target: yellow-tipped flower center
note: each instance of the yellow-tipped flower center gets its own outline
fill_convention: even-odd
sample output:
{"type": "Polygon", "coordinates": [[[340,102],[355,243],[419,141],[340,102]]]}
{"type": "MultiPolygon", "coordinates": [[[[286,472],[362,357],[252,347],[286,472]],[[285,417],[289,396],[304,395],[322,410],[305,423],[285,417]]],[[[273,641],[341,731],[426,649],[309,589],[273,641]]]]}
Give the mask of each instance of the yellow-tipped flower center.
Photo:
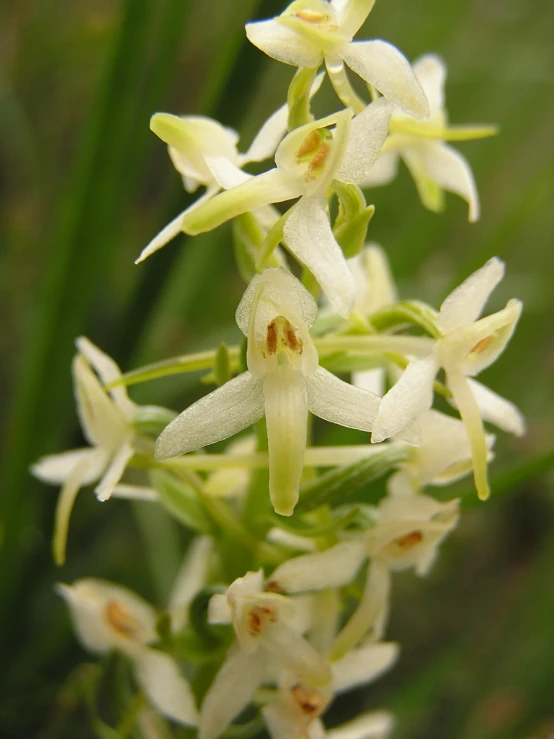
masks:
{"type": "Polygon", "coordinates": [[[267,329],[266,338],[262,345],[261,350],[264,357],[276,356],[280,360],[283,356],[290,360],[294,357],[302,354],[303,348],[303,344],[294,326],[283,316],[278,316],[268,324],[267,329]]]}
{"type": "Polygon", "coordinates": [[[122,636],[129,638],[133,638],[140,630],[140,624],[133,614],[126,609],[119,601],[109,601],[106,606],[105,611],[106,617],[111,626],[122,636]]]}

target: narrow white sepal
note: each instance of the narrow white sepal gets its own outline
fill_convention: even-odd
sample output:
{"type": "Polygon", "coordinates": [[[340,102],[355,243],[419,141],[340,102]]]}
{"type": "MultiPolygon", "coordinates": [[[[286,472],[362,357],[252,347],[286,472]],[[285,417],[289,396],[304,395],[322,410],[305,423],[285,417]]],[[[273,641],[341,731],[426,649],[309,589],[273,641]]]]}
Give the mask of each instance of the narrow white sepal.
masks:
{"type": "Polygon", "coordinates": [[[353,650],[340,660],[331,665],[333,680],[333,689],[336,694],[370,682],[376,679],[391,667],[397,660],[399,653],[399,646],[395,643],[372,643],[353,650]]]}
{"type": "Polygon", "coordinates": [[[315,373],[306,378],[306,383],[308,395],[308,408],[315,415],[323,419],[347,427],[367,431],[371,431],[380,406],[381,398],[367,391],[344,382],[323,368],[319,366],[315,373]]]}
{"type": "Polygon", "coordinates": [[[120,480],[130,459],[134,453],[131,443],[124,442],[116,452],[110,464],[100,482],[95,489],[95,493],[99,501],[105,501],[110,498],[115,487],[120,480]]]}
{"type": "Polygon", "coordinates": [[[387,136],[389,123],[393,107],[391,103],[384,98],[380,98],[367,106],[360,114],[354,117],[351,121],[347,147],[335,177],[347,183],[362,184],[369,176],[382,148],[387,136]]]}
{"type": "Polygon", "coordinates": [[[245,372],[198,401],[184,411],[165,428],[158,438],[155,450],[156,458],[161,460],[180,455],[226,438],[257,422],[264,415],[263,384],[262,380],[254,378],[249,372],[245,372]]]}
{"type": "Polygon", "coordinates": [[[525,418],[516,406],[477,381],[472,379],[468,379],[469,385],[471,389],[484,420],[507,432],[519,437],[525,434],[525,418]]]}

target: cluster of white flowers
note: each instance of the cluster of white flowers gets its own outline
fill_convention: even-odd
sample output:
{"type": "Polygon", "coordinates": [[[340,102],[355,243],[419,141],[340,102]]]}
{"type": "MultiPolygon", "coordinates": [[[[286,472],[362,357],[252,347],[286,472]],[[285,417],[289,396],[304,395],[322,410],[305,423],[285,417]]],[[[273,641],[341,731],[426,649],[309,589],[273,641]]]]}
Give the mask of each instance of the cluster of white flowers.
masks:
{"type": "Polygon", "coordinates": [[[181,232],[194,236],[234,219],[242,273],[251,278],[235,313],[244,344],[177,358],[122,375],[116,364],[85,338],[79,338],[73,368],[77,407],[83,432],[91,447],[42,458],[32,469],[45,482],[63,485],[57,511],[53,554],[60,565],[64,560],[70,514],[79,488],[94,482],[99,501],[118,495],[161,505],[195,534],[166,611],[166,631],[152,606],[121,586],[90,578],[59,586],[84,647],[97,652],[116,650],[130,660],[138,687],[161,716],[197,728],[200,739],[217,739],[232,724],[265,727],[274,739],[360,739],[389,736],[394,720],[384,711],[367,713],[338,728],[326,730],[320,718],[336,695],[376,679],[398,659],[399,645],[382,641],[387,628],[392,572],[410,568],[425,576],[436,558],[439,545],[459,520],[459,501],[442,502],[428,495],[428,486],[443,486],[472,471],[479,498],[488,497],[487,469],[495,438],[485,432],[485,421],[519,436],[524,430],[523,417],[513,405],[473,379],[502,353],[520,316],[521,302],[514,300],[495,313],[481,318],[486,301],[504,274],[504,263],[494,257],[446,297],[438,311],[419,301],[399,300],[383,249],[365,240],[374,207],[367,204],[363,190],[393,180],[400,157],[413,175],[423,206],[438,212],[447,189],[468,201],[470,222],[479,218],[478,194],[468,162],[446,142],[491,135],[493,127],[448,126],[444,100],[445,64],[431,53],[411,65],[398,49],[383,40],[353,41],[375,0],[295,0],[276,18],[247,24],[247,38],[269,56],[297,68],[286,103],[266,121],[245,155],[238,152],[237,133],[208,118],[157,113],[150,128],[168,145],[170,157],[189,192],[205,186],[205,193],[155,237],[136,261],[142,261],[181,232]],[[125,386],[172,372],[208,369],[217,388],[180,413],[131,402],[125,386]],[[309,413],[329,422],[372,434],[364,445],[312,447],[309,413]],[[322,63],[344,109],[315,121],[310,103],[323,82],[322,63]],[[380,501],[365,497],[369,481],[388,474],[387,493],[380,501]],[[230,442],[222,453],[204,452],[203,447],[228,439],[255,424],[257,430],[230,442]],[[368,103],[353,90],[345,65],[367,83],[368,103]],[[272,157],[276,166],[254,177],[242,167],[272,157]],[[437,392],[453,406],[449,414],[431,408],[437,392]],[[133,485],[121,482],[128,468],[133,468],[133,485]]]}

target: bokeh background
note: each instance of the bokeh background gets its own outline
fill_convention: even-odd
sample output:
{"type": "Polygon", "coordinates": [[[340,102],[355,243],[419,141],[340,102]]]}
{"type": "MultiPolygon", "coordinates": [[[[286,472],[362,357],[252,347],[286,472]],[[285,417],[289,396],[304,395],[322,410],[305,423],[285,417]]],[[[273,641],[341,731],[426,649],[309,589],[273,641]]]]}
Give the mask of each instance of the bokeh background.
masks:
{"type": "MultiPolygon", "coordinates": [[[[28,465],[40,455],[81,444],[73,405],[70,368],[74,337],[84,333],[116,358],[123,368],[239,338],[232,317],[243,287],[234,267],[229,228],[190,240],[183,236],[138,268],[132,262],[149,239],[189,202],[161,144],[148,130],[149,115],[158,110],[211,115],[239,130],[245,148],[266,116],[283,102],[293,70],[268,59],[245,41],[244,21],[278,14],[284,5],[277,0],[21,0],[0,5],[0,381],[3,452],[0,470],[0,737],[51,739],[94,736],[77,689],[80,662],[89,658],[77,646],[53,582],[91,575],[115,579],[162,606],[186,545],[183,533],[163,514],[149,516],[141,506],[115,502],[99,506],[88,489],[78,498],[70,534],[68,564],[59,572],[50,561],[50,538],[57,491],[38,484],[28,473],[28,465]]],[[[403,296],[424,298],[436,306],[453,286],[495,254],[507,261],[507,273],[490,306],[497,309],[511,296],[523,298],[526,310],[507,352],[482,378],[521,407],[528,419],[528,435],[519,441],[500,435],[492,471],[493,499],[478,505],[467,480],[455,492],[464,496],[462,524],[443,548],[437,566],[425,581],[408,574],[396,578],[389,638],[402,642],[403,656],[394,670],[370,690],[356,693],[342,711],[351,713],[361,706],[387,706],[398,714],[397,739],[543,739],[554,736],[554,186],[554,5],[551,0],[379,0],[359,37],[382,37],[398,45],[411,60],[428,50],[440,53],[448,62],[447,102],[452,123],[499,123],[499,137],[460,145],[473,167],[482,200],[482,220],[469,226],[464,203],[449,195],[444,215],[426,213],[405,170],[394,184],[371,193],[377,209],[369,234],[387,250],[403,296]]],[[[134,399],[183,407],[200,392],[197,377],[179,377],[138,387],[134,399]]],[[[317,112],[331,111],[336,101],[327,87],[315,103],[317,112]]]]}

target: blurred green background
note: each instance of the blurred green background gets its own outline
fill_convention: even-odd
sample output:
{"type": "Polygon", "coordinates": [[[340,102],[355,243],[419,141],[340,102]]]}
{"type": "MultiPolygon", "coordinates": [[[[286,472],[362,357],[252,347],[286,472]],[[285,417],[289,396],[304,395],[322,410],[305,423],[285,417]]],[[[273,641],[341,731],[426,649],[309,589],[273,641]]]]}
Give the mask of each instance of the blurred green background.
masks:
{"type": "MultiPolygon", "coordinates": [[[[162,606],[186,545],[182,534],[164,515],[150,516],[140,507],[116,501],[100,506],[88,489],[78,499],[70,532],[68,563],[60,572],[51,564],[50,541],[56,492],[29,477],[28,465],[39,456],[81,444],[73,405],[70,368],[74,337],[85,333],[125,368],[239,338],[232,316],[243,287],[234,267],[229,228],[190,240],[183,236],[138,268],[132,262],[152,236],[189,202],[161,144],[148,130],[149,115],[158,110],[210,115],[240,130],[244,150],[267,115],[284,101],[293,70],[270,60],[245,42],[243,24],[248,20],[276,15],[284,4],[275,0],[20,0],[0,5],[0,353],[2,454],[0,500],[0,737],[49,739],[91,736],[82,702],[74,696],[75,668],[86,657],[75,643],[64,607],[52,588],[54,581],[92,575],[114,578],[162,606]]],[[[491,501],[477,505],[467,480],[452,494],[465,494],[461,526],[443,548],[437,566],[425,581],[408,574],[396,577],[389,637],[403,643],[402,659],[393,671],[370,690],[357,693],[333,715],[338,718],[363,706],[389,707],[398,715],[397,739],[541,739],[554,736],[554,319],[554,57],[552,0],[379,0],[359,37],[385,37],[412,59],[430,50],[440,53],[448,63],[447,104],[452,123],[499,123],[499,137],[460,145],[472,165],[481,194],[483,215],[478,225],[467,225],[465,204],[449,195],[444,215],[426,213],[405,170],[394,184],[369,194],[378,209],[368,235],[387,249],[403,297],[422,297],[437,306],[451,288],[495,253],[507,261],[507,277],[493,296],[492,309],[517,296],[525,301],[525,312],[507,352],[482,378],[521,407],[528,419],[528,435],[519,441],[499,435],[491,501]]],[[[179,377],[142,386],[131,394],[140,402],[172,403],[180,409],[200,392],[197,378],[179,377]]],[[[315,105],[318,112],[328,112],[337,104],[327,86],[315,105]]]]}

